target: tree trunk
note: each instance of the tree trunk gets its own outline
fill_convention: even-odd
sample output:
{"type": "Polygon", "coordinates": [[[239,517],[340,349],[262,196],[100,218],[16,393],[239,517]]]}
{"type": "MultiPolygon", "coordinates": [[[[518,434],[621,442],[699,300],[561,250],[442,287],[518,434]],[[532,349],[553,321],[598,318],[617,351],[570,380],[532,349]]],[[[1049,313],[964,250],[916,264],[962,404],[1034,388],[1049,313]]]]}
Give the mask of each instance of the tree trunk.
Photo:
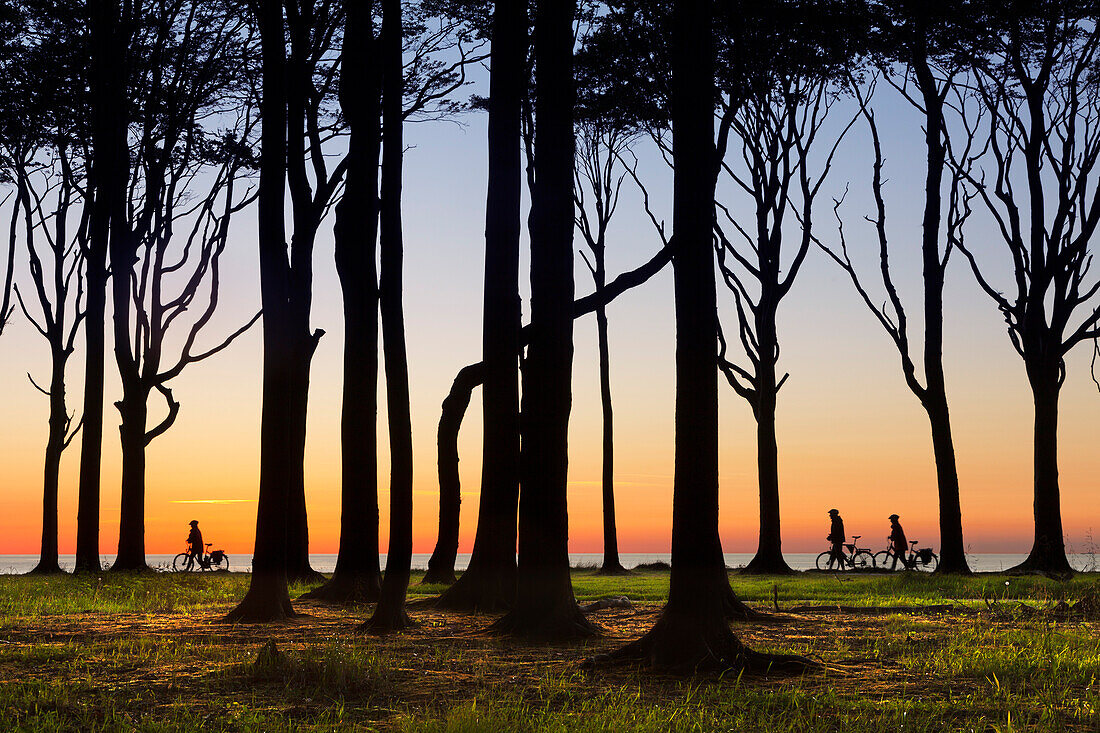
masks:
{"type": "Polygon", "coordinates": [[[52,364],[49,397],[50,405],[49,428],[44,464],[42,537],[39,562],[30,574],[56,574],[62,572],[58,560],[58,493],[60,465],[69,426],[65,395],[65,365],[68,357],[63,348],[52,348],[52,364]]]}
{"type": "Polygon", "coordinates": [[[292,343],[288,313],[289,295],[284,217],[286,169],[286,67],[282,4],[277,0],[261,0],[256,5],[262,45],[262,88],[261,113],[265,123],[261,131],[260,178],[258,197],[258,232],[261,292],[263,309],[263,368],[259,495],[257,509],[256,542],[249,590],[238,606],[226,616],[227,622],[262,622],[279,620],[295,616],[288,593],[286,544],[291,472],[289,442],[290,417],[287,399],[291,385],[289,364],[292,356],[292,343]]]}
{"type": "Polygon", "coordinates": [[[410,393],[402,298],[403,272],[403,244],[401,214],[403,135],[402,95],[403,91],[401,0],[384,0],[381,40],[383,107],[383,143],[380,255],[380,295],[391,463],[390,504],[390,529],[386,569],[378,605],[373,616],[364,626],[375,634],[408,628],[410,624],[405,605],[410,576],[412,551],[413,461],[410,393]]]}
{"type": "Polygon", "coordinates": [[[303,305],[306,312],[304,328],[300,311],[304,309],[301,299],[292,295],[290,307],[295,313],[291,323],[289,336],[294,342],[289,365],[289,391],[284,397],[288,404],[288,454],[289,486],[287,530],[287,572],[289,581],[303,584],[324,582],[324,576],[312,568],[309,559],[309,540],[304,478],[305,445],[306,441],[309,385],[311,363],[317,339],[310,335],[308,324],[309,305],[303,305]]]}
{"type": "Polygon", "coordinates": [[[122,418],[120,429],[122,456],[121,498],[118,552],[111,571],[149,571],[145,556],[144,528],[146,441],[148,392],[140,386],[132,385],[124,388],[124,398],[118,405],[122,418]]]}
{"type": "Polygon", "coordinates": [[[336,207],[335,240],[336,261],[343,297],[345,330],[341,427],[342,486],[340,546],[333,577],[326,583],[301,597],[347,604],[378,601],[381,584],[379,561],[379,515],[377,481],[378,286],[376,264],[379,201],[377,184],[380,138],[378,91],[373,32],[373,18],[361,2],[347,6],[340,97],[341,106],[350,128],[344,196],[336,207]]]}
{"type": "Polygon", "coordinates": [[[536,114],[535,177],[529,223],[531,246],[531,313],[532,333],[523,370],[521,478],[517,596],[514,608],[494,625],[495,630],[522,636],[555,639],[583,638],[597,633],[576,604],[571,584],[568,548],[567,482],[568,476],[568,428],[571,405],[571,380],[573,353],[573,239],[574,217],[573,184],[574,146],[573,22],[576,6],[575,0],[541,0],[537,4],[535,35],[536,75],[536,114]]]}
{"type": "Polygon", "coordinates": [[[769,369],[762,361],[758,374],[756,415],[757,427],[757,452],[760,517],[758,551],[742,572],[748,574],[789,574],[793,572],[783,557],[781,541],[778,464],[778,451],[776,433],[776,414],[777,394],[774,368],[769,369]]]}
{"type": "Polygon", "coordinates": [[[704,0],[677,0],[674,5],[672,94],[674,178],[674,282],[676,305],[676,394],[672,558],[669,599],[656,624],[646,635],[609,656],[611,660],[639,660],[652,666],[689,671],[763,666],[804,668],[801,660],[757,654],[747,649],[731,631],[726,622],[731,591],[725,569],[718,529],[718,388],[715,278],[711,234],[715,185],[713,127],[713,43],[709,3],[704,0]]]}
{"type": "MultiPolygon", "coordinates": [[[[519,392],[518,361],[521,349],[520,338],[519,253],[522,168],[520,154],[522,100],[526,85],[527,15],[525,3],[497,2],[494,6],[489,108],[485,275],[483,319],[483,450],[480,504],[474,544],[467,571],[437,600],[438,607],[464,611],[496,612],[513,606],[516,589],[516,535],[520,453],[519,392]]],[[[457,491],[457,434],[462,414],[452,421],[455,440],[444,443],[443,417],[440,424],[440,477],[453,476],[457,491]],[[450,463],[450,447],[454,445],[454,464],[450,463]],[[444,460],[455,468],[444,470],[444,460]]],[[[457,521],[453,523],[454,542],[457,550],[457,521]]],[[[468,404],[468,396],[451,404],[468,404]]],[[[457,501],[452,501],[457,519],[457,501]]]]}
{"type": "Polygon", "coordinates": [[[922,249],[924,292],[924,317],[925,327],[924,362],[926,385],[922,401],[930,421],[937,474],[940,520],[940,563],[936,572],[952,574],[970,574],[970,569],[966,560],[962,527],[960,493],[946,391],[942,352],[943,332],[943,293],[945,277],[945,263],[940,254],[940,236],[942,200],[941,188],[946,159],[946,147],[943,141],[943,100],[925,55],[922,50],[918,55],[916,66],[925,106],[925,128],[927,155],[926,198],[922,232],[922,249]]]}
{"type": "Polygon", "coordinates": [[[1060,508],[1060,492],[1058,478],[1057,436],[1060,387],[1057,368],[1038,369],[1033,367],[1030,371],[1034,403],[1034,510],[1035,532],[1033,547],[1024,562],[1013,568],[1008,572],[1030,572],[1066,575],[1073,572],[1066,555],[1060,508]]]}
{"type": "MultiPolygon", "coordinates": [[[[610,377],[608,329],[606,306],[600,306],[596,313],[598,340],[602,417],[602,481],[604,554],[602,566],[599,572],[603,574],[619,575],[628,572],[621,564],[618,551],[614,489],[614,469],[613,410],[610,377]]],[[[604,288],[606,278],[602,251],[597,254],[597,277],[596,290],[604,288]]]]}

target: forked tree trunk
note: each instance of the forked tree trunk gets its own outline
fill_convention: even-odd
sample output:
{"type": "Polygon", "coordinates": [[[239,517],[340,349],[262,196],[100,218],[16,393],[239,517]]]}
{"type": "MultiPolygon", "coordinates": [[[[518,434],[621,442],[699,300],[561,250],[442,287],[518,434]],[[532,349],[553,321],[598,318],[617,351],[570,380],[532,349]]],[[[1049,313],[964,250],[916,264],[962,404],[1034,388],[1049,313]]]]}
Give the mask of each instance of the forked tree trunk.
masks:
{"type": "Polygon", "coordinates": [[[403,139],[402,95],[403,91],[401,0],[384,0],[380,50],[382,74],[383,138],[380,257],[380,302],[385,364],[391,467],[390,498],[390,528],[386,568],[378,604],[372,617],[363,626],[374,634],[406,629],[411,624],[405,605],[411,570],[413,493],[413,460],[410,393],[402,298],[403,272],[403,243],[401,213],[403,139]]]}
{"type": "Polygon", "coordinates": [[[575,0],[539,0],[535,25],[536,97],[535,185],[532,191],[530,220],[531,256],[531,337],[523,369],[522,432],[517,594],[515,606],[492,627],[498,632],[548,639],[584,638],[597,632],[578,607],[571,585],[568,546],[567,482],[568,474],[568,428],[570,411],[573,350],[573,249],[574,208],[573,191],[574,140],[573,22],[576,8],[575,0]]]}
{"type": "Polygon", "coordinates": [[[763,666],[804,668],[802,660],[756,654],[745,647],[731,631],[726,621],[731,591],[725,569],[718,529],[718,390],[715,274],[711,238],[715,186],[713,128],[713,43],[709,3],[704,0],[676,0],[673,13],[673,84],[672,93],[674,176],[674,283],[676,303],[676,396],[672,560],[668,601],[653,629],[639,639],[602,660],[638,660],[652,666],[689,671],[763,666]]]}
{"type": "Polygon", "coordinates": [[[1059,398],[1060,394],[1059,373],[1057,367],[1028,366],[1034,401],[1034,511],[1035,532],[1033,546],[1024,562],[1013,568],[1009,572],[1036,572],[1063,575],[1073,572],[1066,556],[1060,506],[1060,494],[1058,474],[1057,439],[1059,398]]]}
{"type": "Polygon", "coordinates": [[[146,442],[148,392],[142,386],[134,385],[124,389],[124,393],[129,392],[118,405],[122,420],[120,428],[122,455],[122,470],[119,539],[116,559],[111,568],[112,571],[149,571],[145,556],[144,530],[146,442]]]}
{"type": "Polygon", "coordinates": [[[249,590],[238,606],[226,616],[227,622],[268,622],[295,616],[288,593],[286,549],[288,509],[291,475],[289,433],[292,421],[287,400],[291,388],[290,369],[293,345],[288,314],[289,294],[284,217],[286,170],[286,71],[282,4],[277,0],[261,0],[256,4],[262,47],[262,87],[261,113],[265,122],[261,131],[260,178],[258,197],[258,231],[261,293],[263,309],[263,368],[259,497],[257,508],[256,542],[249,590]]]}
{"type": "Polygon", "coordinates": [[[377,183],[380,130],[372,15],[363,3],[351,3],[346,11],[340,103],[350,127],[348,161],[344,195],[336,208],[335,237],[336,264],[342,290],[345,328],[341,425],[341,455],[342,477],[340,541],[338,558],[331,580],[301,597],[347,604],[377,601],[382,583],[379,562],[379,517],[377,473],[378,290],[376,262],[379,205],[377,183]]]}
{"type": "Polygon", "coordinates": [[[30,574],[55,574],[63,572],[59,566],[58,533],[58,493],[60,465],[67,437],[69,422],[65,397],[65,366],[68,356],[63,349],[53,348],[51,376],[49,395],[50,405],[49,428],[44,464],[43,501],[43,516],[40,560],[30,574]]]}
{"type": "MultiPolygon", "coordinates": [[[[520,123],[525,80],[528,22],[525,2],[497,2],[494,7],[489,108],[485,275],[483,319],[483,437],[480,503],[474,545],[467,570],[436,602],[439,607],[468,612],[505,610],[514,603],[516,588],[516,534],[520,452],[519,385],[518,367],[521,323],[519,283],[520,197],[521,192],[520,123]]],[[[463,408],[446,426],[449,432],[444,442],[444,414],[440,423],[440,472],[442,493],[444,477],[448,478],[455,521],[448,524],[447,553],[452,573],[458,533],[457,432],[470,393],[467,389],[465,399],[458,398],[445,407],[463,408]]],[[[439,542],[443,544],[443,515],[439,542]]]]}

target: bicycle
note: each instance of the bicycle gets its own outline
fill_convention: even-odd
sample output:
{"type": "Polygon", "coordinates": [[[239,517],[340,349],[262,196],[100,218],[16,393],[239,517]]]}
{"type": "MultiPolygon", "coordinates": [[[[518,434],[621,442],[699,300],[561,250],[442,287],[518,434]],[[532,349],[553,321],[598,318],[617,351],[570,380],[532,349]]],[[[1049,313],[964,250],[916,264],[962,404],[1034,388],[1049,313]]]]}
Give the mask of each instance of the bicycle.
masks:
{"type": "MultiPolygon", "coordinates": [[[[228,555],[222,550],[207,550],[206,554],[193,556],[189,551],[180,553],[173,559],[172,568],[173,572],[185,572],[194,570],[205,571],[228,572],[230,565],[228,555]],[[194,562],[188,562],[194,556],[194,562]]],[[[206,548],[210,548],[213,543],[205,543],[206,548]]]]}
{"type": "Polygon", "coordinates": [[[874,554],[874,561],[877,567],[886,568],[895,556],[902,564],[904,570],[912,570],[928,572],[934,571],[938,566],[938,557],[930,547],[917,550],[916,545],[920,540],[909,541],[910,549],[907,557],[899,556],[892,547],[874,554]]]}
{"type": "Polygon", "coordinates": [[[842,570],[846,569],[863,570],[875,567],[874,557],[868,548],[858,548],[855,543],[861,536],[857,535],[852,538],[853,542],[842,544],[848,551],[848,555],[841,551],[839,559],[831,549],[818,555],[815,563],[818,570],[822,571],[836,569],[842,570]]]}

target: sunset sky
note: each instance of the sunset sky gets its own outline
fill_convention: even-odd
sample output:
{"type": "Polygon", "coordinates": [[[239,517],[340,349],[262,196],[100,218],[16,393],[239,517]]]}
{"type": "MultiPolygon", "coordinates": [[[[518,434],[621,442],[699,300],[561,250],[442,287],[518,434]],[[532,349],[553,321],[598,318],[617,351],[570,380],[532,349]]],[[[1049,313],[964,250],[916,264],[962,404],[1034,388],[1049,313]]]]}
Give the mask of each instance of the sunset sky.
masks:
{"type": "MultiPolygon", "coordinates": [[[[849,532],[878,550],[889,530],[886,515],[897,511],[910,538],[938,545],[935,475],[926,416],[903,382],[896,352],[838,267],[814,250],[780,313],[781,369],[792,375],[780,394],[778,424],[784,550],[797,552],[824,550],[828,508],[840,509],[849,532]]],[[[486,118],[473,112],[459,121],[408,125],[405,184],[406,310],[416,464],[414,552],[431,552],[437,523],[436,436],[439,407],[458,368],[480,359],[486,118]]],[[[189,368],[172,386],[182,406],[177,425],[148,448],[146,539],[150,554],[182,550],[189,519],[199,519],[206,539],[231,553],[251,556],[258,474],[261,362],[258,326],[220,356],[189,368]]],[[[1031,543],[1031,400],[1022,365],[991,302],[979,292],[962,256],[955,256],[948,274],[945,358],[959,465],[965,538],[971,552],[1024,552],[1031,543]]],[[[669,271],[609,307],[620,549],[625,552],[667,552],[670,543],[673,440],[673,308],[669,271]]],[[[18,314],[0,343],[0,554],[37,553],[41,528],[41,467],[46,434],[47,402],[27,381],[28,371],[43,381],[47,366],[46,344],[18,314]]],[[[342,334],[339,290],[332,258],[330,219],[317,245],[313,325],[324,330],[312,371],[306,473],[312,552],[336,552],[339,526],[339,416],[342,334]]],[[[896,93],[880,88],[876,104],[886,152],[887,200],[896,271],[919,338],[919,235],[924,167],[920,122],[896,93]]],[[[1071,355],[1062,401],[1060,456],[1063,518],[1071,552],[1083,550],[1100,522],[1098,507],[1100,396],[1089,375],[1090,343],[1071,355]]],[[[600,417],[594,319],[577,321],[570,449],[570,542],[574,552],[600,551],[600,417]]],[[[749,406],[723,384],[721,396],[721,534],[727,553],[756,549],[757,507],[754,424],[749,406]]],[[[825,241],[836,241],[830,200],[851,186],[843,209],[852,256],[871,278],[876,262],[872,227],[861,218],[871,212],[868,138],[859,124],[845,141],[816,209],[817,230],[825,241]]],[[[257,311],[259,300],[254,208],[237,217],[223,268],[224,306],[206,340],[212,344],[257,311]]],[[[629,180],[608,238],[609,269],[614,274],[642,263],[660,246],[629,180]]],[[[117,544],[119,464],[115,379],[108,382],[104,451],[101,552],[112,555],[117,544]]],[[[460,441],[463,496],[460,552],[472,545],[480,467],[480,393],[475,393],[460,441]]],[[[64,457],[60,502],[60,551],[74,552],[78,440],[64,457]]],[[[640,170],[659,214],[671,222],[671,174],[647,142],[640,142],[640,170]]],[[[985,219],[976,217],[967,240],[1004,284],[1007,256],[985,219]]],[[[380,414],[382,533],[385,547],[388,497],[384,402],[380,414]]],[[[83,352],[77,351],[70,368],[70,410],[79,410],[83,352]]],[[[724,185],[722,195],[742,216],[751,212],[744,197],[724,185]]],[[[578,257],[577,296],[591,291],[591,278],[578,257]]],[[[733,329],[732,300],[719,285],[727,328],[733,329]]],[[[833,111],[834,128],[853,112],[843,101],[833,111]]],[[[483,75],[469,91],[485,93],[483,75]]],[[[151,412],[161,416],[163,407],[154,396],[151,412]]],[[[787,237],[799,234],[792,217],[787,237]]]]}

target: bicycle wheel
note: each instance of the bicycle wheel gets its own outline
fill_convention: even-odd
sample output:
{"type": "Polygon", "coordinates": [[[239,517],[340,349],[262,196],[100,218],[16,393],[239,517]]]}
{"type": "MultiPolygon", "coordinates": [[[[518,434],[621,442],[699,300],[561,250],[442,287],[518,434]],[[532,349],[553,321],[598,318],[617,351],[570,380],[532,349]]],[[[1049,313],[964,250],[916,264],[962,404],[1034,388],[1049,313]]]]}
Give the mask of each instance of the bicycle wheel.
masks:
{"type": "Polygon", "coordinates": [[[818,555],[815,563],[818,570],[826,571],[833,570],[842,570],[846,569],[846,563],[844,558],[837,560],[832,551],[825,551],[818,555]]]}
{"type": "Polygon", "coordinates": [[[180,553],[173,558],[172,569],[175,572],[185,572],[187,569],[187,563],[188,553],[180,553]]]}
{"type": "Polygon", "coordinates": [[[862,570],[873,569],[875,566],[874,556],[867,550],[860,550],[855,553],[852,558],[852,567],[857,570],[862,570]]]}
{"type": "Polygon", "coordinates": [[[217,564],[212,564],[211,569],[217,572],[229,572],[230,564],[228,556],[223,555],[220,562],[217,564]]]}
{"type": "Polygon", "coordinates": [[[916,557],[914,561],[913,568],[915,570],[925,572],[933,572],[938,566],[938,556],[934,553],[929,553],[929,557],[927,562],[923,562],[920,556],[916,557]]]}
{"type": "Polygon", "coordinates": [[[884,550],[876,553],[873,555],[874,567],[878,568],[887,569],[894,555],[888,550],[884,550]]]}

